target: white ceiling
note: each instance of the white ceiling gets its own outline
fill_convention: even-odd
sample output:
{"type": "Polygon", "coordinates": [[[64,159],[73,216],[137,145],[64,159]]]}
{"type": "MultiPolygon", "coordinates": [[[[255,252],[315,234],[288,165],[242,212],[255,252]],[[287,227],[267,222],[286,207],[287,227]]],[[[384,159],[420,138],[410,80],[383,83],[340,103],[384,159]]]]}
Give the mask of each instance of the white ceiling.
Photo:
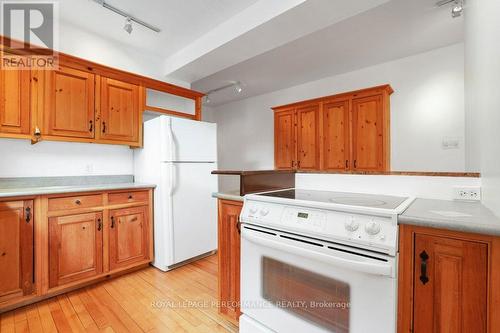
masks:
{"type": "Polygon", "coordinates": [[[387,3],[342,21],[225,69],[193,83],[192,88],[201,91],[207,91],[222,86],[231,81],[241,81],[245,88],[242,94],[235,94],[233,88],[213,94],[210,98],[213,106],[297,85],[303,83],[381,63],[463,41],[463,18],[452,19],[449,7],[435,8],[435,0],[394,0],[387,3]]]}
{"type": "Polygon", "coordinates": [[[126,19],[104,8],[92,0],[60,0],[59,4],[61,20],[96,34],[135,47],[148,53],[166,57],[177,52],[220,24],[259,0],[141,0],[106,0],[106,2],[152,25],[159,27],[162,31],[158,34],[134,23],[134,32],[130,35],[122,29],[126,19]]]}
{"type": "Polygon", "coordinates": [[[178,0],[105,0],[111,4],[163,30],[159,34],[134,24],[134,32],[130,35],[123,30],[124,18],[103,8],[93,0],[59,0],[62,24],[70,24],[87,31],[134,48],[151,57],[155,55],[163,67],[159,66],[157,76],[170,80],[187,81],[194,89],[205,92],[225,85],[229,82],[242,81],[244,88],[243,93],[236,95],[232,88],[219,92],[210,97],[214,106],[377,64],[463,41],[463,18],[451,19],[450,7],[435,8],[435,0],[178,0]]]}

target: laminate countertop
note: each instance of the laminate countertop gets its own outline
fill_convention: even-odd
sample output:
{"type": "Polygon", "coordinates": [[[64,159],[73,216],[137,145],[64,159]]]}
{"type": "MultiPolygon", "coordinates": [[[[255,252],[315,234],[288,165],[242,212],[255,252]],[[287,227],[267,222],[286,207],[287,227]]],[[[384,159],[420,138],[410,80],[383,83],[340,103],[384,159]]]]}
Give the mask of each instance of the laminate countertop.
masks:
{"type": "Polygon", "coordinates": [[[0,198],[30,196],[84,192],[130,189],[155,188],[156,184],[141,183],[135,182],[132,175],[126,175],[120,176],[110,175],[108,176],[84,176],[62,177],[33,177],[11,178],[0,178],[0,198]]]}
{"type": "Polygon", "coordinates": [[[458,231],[500,236],[500,219],[489,209],[479,202],[469,202],[445,200],[423,199],[417,198],[399,217],[399,223],[420,226],[458,231]]]}
{"type": "Polygon", "coordinates": [[[212,193],[212,197],[219,199],[237,201],[244,201],[244,197],[239,194],[241,193],[237,190],[233,191],[219,192],[212,193]]]}

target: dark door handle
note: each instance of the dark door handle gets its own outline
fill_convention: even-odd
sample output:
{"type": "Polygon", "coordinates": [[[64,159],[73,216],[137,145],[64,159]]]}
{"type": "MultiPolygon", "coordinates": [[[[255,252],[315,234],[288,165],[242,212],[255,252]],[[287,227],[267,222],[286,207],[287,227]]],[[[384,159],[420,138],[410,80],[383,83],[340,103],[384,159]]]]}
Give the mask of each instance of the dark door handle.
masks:
{"type": "Polygon", "coordinates": [[[239,235],[240,233],[241,235],[241,222],[239,221],[239,217],[236,224],[236,227],[239,235]]]}
{"type": "Polygon", "coordinates": [[[102,132],[105,133],[106,133],[106,122],[102,122],[102,132]]]}
{"type": "Polygon", "coordinates": [[[89,122],[89,132],[92,132],[93,130],[93,122],[91,119],[89,122]]]}
{"type": "Polygon", "coordinates": [[[31,208],[29,207],[28,206],[25,210],[26,215],[25,218],[26,223],[28,223],[29,224],[31,220],[31,208]]]}
{"type": "Polygon", "coordinates": [[[419,256],[420,256],[421,262],[421,271],[420,280],[424,285],[429,282],[429,279],[427,275],[427,262],[429,258],[428,254],[424,251],[422,251],[419,256]]]}
{"type": "Polygon", "coordinates": [[[114,228],[115,221],[114,220],[114,216],[111,216],[111,228],[114,228]]]}
{"type": "Polygon", "coordinates": [[[101,231],[102,227],[102,222],[100,218],[97,220],[98,224],[98,229],[96,230],[101,231]]]}
{"type": "Polygon", "coordinates": [[[354,160],[354,169],[358,168],[357,167],[357,160],[354,160]]]}
{"type": "Polygon", "coordinates": [[[349,167],[349,162],[347,159],[345,162],[345,168],[348,169],[349,167]]]}

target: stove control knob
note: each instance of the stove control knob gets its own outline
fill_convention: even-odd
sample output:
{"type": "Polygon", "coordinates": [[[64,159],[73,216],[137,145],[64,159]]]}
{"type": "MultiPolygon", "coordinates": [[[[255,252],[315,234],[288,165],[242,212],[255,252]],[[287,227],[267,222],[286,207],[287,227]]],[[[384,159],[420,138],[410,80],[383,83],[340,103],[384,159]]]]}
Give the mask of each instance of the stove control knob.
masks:
{"type": "Polygon", "coordinates": [[[265,209],[261,209],[259,213],[260,213],[261,216],[267,216],[269,214],[269,210],[264,208],[265,209]]]}
{"type": "Polygon", "coordinates": [[[252,214],[252,215],[257,213],[257,208],[253,207],[251,207],[250,210],[250,214],[252,214]]]}
{"type": "Polygon", "coordinates": [[[350,232],[352,232],[356,231],[359,227],[359,223],[352,217],[347,221],[345,223],[345,229],[350,232]]]}
{"type": "Polygon", "coordinates": [[[380,232],[381,228],[379,224],[373,220],[372,220],[366,224],[365,227],[365,231],[370,235],[376,235],[380,232]]]}

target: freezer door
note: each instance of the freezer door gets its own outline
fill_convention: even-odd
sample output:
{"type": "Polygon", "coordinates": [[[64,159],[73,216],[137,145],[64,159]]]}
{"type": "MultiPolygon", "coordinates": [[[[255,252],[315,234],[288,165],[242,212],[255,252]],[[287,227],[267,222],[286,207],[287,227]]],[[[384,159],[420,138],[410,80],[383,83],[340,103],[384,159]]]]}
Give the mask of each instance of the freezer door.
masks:
{"type": "Polygon", "coordinates": [[[186,119],[162,116],[162,135],[163,139],[162,148],[162,161],[195,162],[217,162],[217,135],[216,124],[212,123],[203,122],[186,119]]]}
{"type": "Polygon", "coordinates": [[[166,163],[171,166],[172,178],[171,196],[172,204],[173,253],[174,265],[181,262],[217,249],[217,216],[216,199],[212,197],[212,193],[217,192],[217,177],[210,172],[218,166],[214,163],[166,163]]]}

